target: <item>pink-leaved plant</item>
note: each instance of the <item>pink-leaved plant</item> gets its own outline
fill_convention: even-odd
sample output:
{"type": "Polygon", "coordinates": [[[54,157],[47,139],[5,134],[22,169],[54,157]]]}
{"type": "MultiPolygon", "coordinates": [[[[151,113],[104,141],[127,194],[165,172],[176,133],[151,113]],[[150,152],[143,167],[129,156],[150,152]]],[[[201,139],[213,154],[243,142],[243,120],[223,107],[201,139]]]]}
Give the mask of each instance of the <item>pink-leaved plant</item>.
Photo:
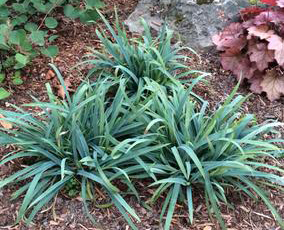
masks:
{"type": "Polygon", "coordinates": [[[250,84],[250,88],[253,92],[258,93],[265,92],[270,101],[278,99],[284,94],[284,0],[261,0],[262,2],[271,6],[266,8],[256,7],[251,7],[241,10],[240,14],[242,19],[241,22],[234,22],[229,25],[221,32],[212,38],[213,42],[217,46],[217,50],[221,51],[221,63],[224,69],[232,71],[236,75],[238,79],[247,79],[250,84]]]}

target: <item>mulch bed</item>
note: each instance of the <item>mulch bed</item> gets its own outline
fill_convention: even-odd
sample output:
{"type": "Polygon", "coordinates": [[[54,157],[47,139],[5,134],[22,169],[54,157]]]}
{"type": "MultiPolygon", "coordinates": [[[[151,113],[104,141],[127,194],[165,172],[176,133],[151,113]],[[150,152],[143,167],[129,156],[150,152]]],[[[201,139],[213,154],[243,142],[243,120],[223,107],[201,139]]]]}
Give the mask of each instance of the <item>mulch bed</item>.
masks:
{"type": "MultiPolygon", "coordinates": [[[[102,209],[98,208],[94,205],[90,205],[90,209],[100,226],[94,227],[84,213],[80,198],[71,199],[62,193],[58,195],[55,201],[39,213],[34,220],[34,224],[28,227],[22,222],[18,225],[12,226],[17,214],[21,200],[10,201],[9,197],[20,185],[16,184],[0,191],[0,229],[90,229],[105,229],[109,230],[130,229],[119,212],[113,207],[102,209]]],[[[70,20],[62,19],[61,25],[58,29],[59,38],[56,42],[60,49],[59,55],[55,58],[54,62],[66,80],[67,77],[71,83],[71,88],[75,89],[84,77],[87,70],[82,67],[78,69],[69,69],[77,64],[88,51],[86,47],[101,47],[94,31],[100,23],[90,26],[86,26],[70,20]]],[[[259,202],[252,201],[246,195],[240,196],[239,192],[229,192],[228,199],[235,207],[234,211],[222,205],[222,214],[229,229],[242,229],[276,230],[280,229],[266,206],[259,202]]],[[[215,50],[201,54],[201,60],[194,56],[190,59],[188,65],[192,68],[212,73],[206,79],[208,83],[199,83],[194,89],[197,94],[209,101],[212,108],[223,102],[236,84],[236,80],[229,72],[222,70],[215,50]]],[[[20,86],[8,86],[13,95],[5,101],[0,101],[0,107],[5,109],[10,108],[10,104],[22,104],[32,102],[31,95],[42,101],[47,101],[45,86],[46,83],[54,84],[46,75],[50,68],[47,64],[51,61],[43,57],[37,57],[25,71],[24,84],[20,86]]],[[[194,197],[195,211],[194,215],[195,221],[191,226],[187,217],[187,207],[183,205],[177,205],[173,220],[172,229],[196,229],[209,230],[218,229],[216,221],[209,218],[206,209],[205,201],[202,191],[197,191],[194,197]]],[[[147,182],[143,183],[137,181],[136,185],[141,195],[142,205],[138,203],[133,197],[126,197],[127,202],[134,207],[142,222],[137,224],[138,229],[162,229],[159,218],[163,197],[150,210],[142,204],[148,200],[153,191],[147,187],[147,182]]],[[[268,119],[276,119],[284,123],[284,98],[272,103],[263,95],[251,95],[243,107],[243,112],[255,114],[259,122],[263,122],[268,119]]],[[[125,19],[134,9],[138,0],[115,0],[121,20],[125,19]]],[[[277,210],[284,216],[284,194],[276,189],[270,189],[269,195],[277,210]]],[[[4,178],[20,167],[22,163],[17,161],[0,167],[0,178],[4,178]]],[[[107,6],[103,11],[110,21],[114,18],[113,1],[106,0],[107,6]]],[[[237,93],[245,95],[250,93],[247,85],[243,83],[237,93]]],[[[98,203],[105,203],[109,202],[99,187],[98,203]]],[[[13,147],[0,148],[0,159],[13,147]]],[[[279,129],[279,137],[284,138],[284,127],[279,129]]],[[[283,166],[284,160],[274,164],[283,166]]]]}

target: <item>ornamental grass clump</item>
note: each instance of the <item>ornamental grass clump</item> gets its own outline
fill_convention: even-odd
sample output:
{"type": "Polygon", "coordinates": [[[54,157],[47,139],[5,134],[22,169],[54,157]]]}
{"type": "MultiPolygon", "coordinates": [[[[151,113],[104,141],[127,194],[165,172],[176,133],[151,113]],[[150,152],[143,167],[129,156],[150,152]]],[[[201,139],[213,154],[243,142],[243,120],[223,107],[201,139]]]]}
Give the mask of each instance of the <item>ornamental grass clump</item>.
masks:
{"type": "Polygon", "coordinates": [[[277,175],[278,173],[283,175],[284,170],[269,164],[262,163],[263,157],[270,157],[274,160],[273,156],[283,151],[272,143],[284,140],[263,140],[262,135],[271,131],[273,127],[284,124],[276,123],[257,124],[253,115],[244,115],[240,113],[240,107],[246,98],[237,95],[233,100],[236,88],[225,102],[214,111],[209,111],[207,102],[197,102],[190,97],[190,90],[181,85],[172,86],[171,93],[164,87],[152,81],[152,86],[148,88],[154,91],[151,104],[147,109],[146,114],[143,118],[146,126],[145,133],[155,133],[158,137],[157,142],[168,145],[155,155],[151,154],[151,158],[144,159],[151,167],[149,171],[153,172],[155,181],[151,186],[158,186],[152,198],[152,202],[156,201],[162,193],[166,193],[166,198],[163,205],[161,215],[161,221],[167,210],[167,214],[164,229],[169,229],[176,204],[179,198],[187,204],[190,222],[193,223],[194,203],[193,190],[198,191],[203,189],[209,215],[214,214],[223,229],[226,228],[219,208],[221,204],[229,205],[226,195],[227,188],[237,191],[241,191],[253,199],[260,197],[270,210],[280,225],[284,227],[283,220],[271,203],[261,185],[264,182],[272,186],[284,186],[284,178],[277,175]],[[260,170],[265,167],[273,172],[268,173],[260,170]]]}
{"type": "Polygon", "coordinates": [[[130,89],[135,89],[141,80],[146,77],[162,84],[169,82],[172,77],[177,78],[182,78],[191,75],[206,75],[206,73],[199,71],[191,70],[182,62],[189,57],[181,54],[182,50],[188,49],[192,51],[192,53],[196,54],[194,51],[186,47],[179,47],[178,44],[172,45],[173,31],[168,29],[165,24],[156,38],[152,37],[148,24],[142,19],[140,20],[144,27],[144,36],[137,38],[128,38],[127,33],[124,27],[121,27],[116,16],[115,28],[113,28],[100,12],[100,15],[106,27],[106,30],[96,30],[96,33],[102,44],[103,48],[101,52],[95,49],[91,49],[91,53],[84,58],[88,59],[80,64],[90,64],[94,66],[89,73],[91,77],[94,73],[101,72],[108,76],[121,77],[125,77],[130,79],[129,84],[130,89]],[[110,33],[111,38],[107,37],[110,33]]]}
{"type": "MultiPolygon", "coordinates": [[[[10,152],[0,163],[1,165],[18,158],[29,159],[26,166],[12,175],[0,181],[0,189],[9,184],[20,182],[25,183],[12,195],[12,199],[25,195],[18,213],[17,224],[22,218],[30,223],[37,212],[60,192],[66,190],[75,180],[80,189],[80,193],[86,210],[88,209],[86,200],[96,201],[97,195],[94,188],[98,186],[103,189],[131,226],[136,229],[128,213],[137,221],[141,220],[120,194],[120,189],[115,185],[114,180],[124,184],[128,192],[139,197],[130,179],[132,174],[139,174],[142,178],[144,171],[143,166],[138,163],[142,155],[150,154],[164,145],[152,145],[155,141],[155,135],[143,134],[144,127],[142,122],[135,121],[143,109],[133,111],[133,101],[137,100],[133,94],[130,99],[125,92],[125,81],[121,80],[115,82],[105,79],[92,85],[84,82],[71,98],[65,86],[66,101],[59,101],[52,92],[50,86],[46,85],[49,98],[49,103],[39,102],[27,105],[41,108],[43,113],[33,114],[15,106],[16,112],[0,110],[1,114],[6,117],[0,119],[13,124],[13,129],[8,130],[1,128],[0,137],[0,142],[3,147],[11,144],[17,148],[17,152],[10,152]],[[114,85],[118,89],[114,96],[108,95],[114,85]]],[[[60,81],[64,86],[64,80],[59,76],[60,81]]]]}

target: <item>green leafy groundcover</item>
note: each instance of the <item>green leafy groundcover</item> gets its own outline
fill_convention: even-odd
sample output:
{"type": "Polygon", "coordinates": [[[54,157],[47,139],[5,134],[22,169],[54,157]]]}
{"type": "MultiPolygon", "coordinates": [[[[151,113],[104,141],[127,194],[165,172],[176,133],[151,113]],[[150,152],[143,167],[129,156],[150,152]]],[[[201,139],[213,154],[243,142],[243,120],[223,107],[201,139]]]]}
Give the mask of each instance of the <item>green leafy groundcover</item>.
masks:
{"type": "MultiPolygon", "coordinates": [[[[53,58],[58,54],[59,50],[57,46],[53,44],[58,36],[55,30],[59,23],[56,18],[53,17],[56,12],[62,11],[66,17],[73,19],[79,18],[81,22],[86,23],[94,22],[100,17],[96,9],[104,6],[103,2],[99,0],[13,0],[2,0],[0,3],[0,83],[4,82],[6,76],[2,73],[10,69],[18,70],[23,68],[31,62],[33,58],[40,54],[53,58]]],[[[1,87],[0,90],[0,100],[4,99],[10,96],[10,93],[5,89],[1,87]]],[[[20,76],[16,78],[13,77],[12,82],[15,86],[24,83],[20,76]]]]}
{"type": "Polygon", "coordinates": [[[13,67],[15,69],[20,69],[26,66],[37,54],[41,53],[49,57],[53,57],[57,55],[58,51],[58,47],[54,45],[46,45],[53,42],[58,36],[51,31],[58,26],[59,22],[53,16],[55,11],[63,11],[64,15],[72,19],[76,19],[79,18],[83,23],[92,22],[99,18],[99,16],[96,9],[104,6],[103,2],[99,0],[33,0],[2,0],[0,3],[0,48],[2,60],[0,66],[0,70],[13,67]]]}

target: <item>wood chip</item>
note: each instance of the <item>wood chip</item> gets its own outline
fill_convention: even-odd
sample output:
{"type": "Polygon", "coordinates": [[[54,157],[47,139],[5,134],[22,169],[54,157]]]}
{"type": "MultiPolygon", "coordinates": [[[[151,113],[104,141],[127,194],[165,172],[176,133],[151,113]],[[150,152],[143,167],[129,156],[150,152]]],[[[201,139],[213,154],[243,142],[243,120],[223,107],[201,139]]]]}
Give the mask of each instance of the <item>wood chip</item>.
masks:
{"type": "Polygon", "coordinates": [[[204,230],[212,230],[212,227],[211,226],[207,226],[202,229],[204,230]]]}
{"type": "Polygon", "coordinates": [[[55,226],[59,225],[59,223],[51,220],[49,223],[50,225],[54,225],[55,226]]]}

